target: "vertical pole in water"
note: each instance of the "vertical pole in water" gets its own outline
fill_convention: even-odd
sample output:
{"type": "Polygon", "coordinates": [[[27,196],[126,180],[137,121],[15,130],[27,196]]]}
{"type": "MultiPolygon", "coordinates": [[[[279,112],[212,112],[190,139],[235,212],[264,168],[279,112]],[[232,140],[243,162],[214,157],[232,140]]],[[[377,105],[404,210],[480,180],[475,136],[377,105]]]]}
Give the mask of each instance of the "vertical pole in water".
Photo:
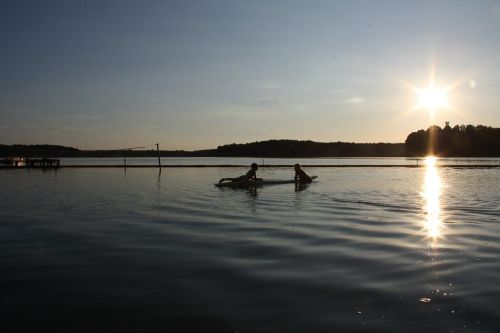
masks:
{"type": "Polygon", "coordinates": [[[160,156],[159,143],[156,144],[157,148],[158,162],[158,166],[160,169],[161,172],[161,160],[160,156]]]}
{"type": "Polygon", "coordinates": [[[125,170],[127,166],[126,161],[126,150],[124,150],[124,164],[125,170]]]}

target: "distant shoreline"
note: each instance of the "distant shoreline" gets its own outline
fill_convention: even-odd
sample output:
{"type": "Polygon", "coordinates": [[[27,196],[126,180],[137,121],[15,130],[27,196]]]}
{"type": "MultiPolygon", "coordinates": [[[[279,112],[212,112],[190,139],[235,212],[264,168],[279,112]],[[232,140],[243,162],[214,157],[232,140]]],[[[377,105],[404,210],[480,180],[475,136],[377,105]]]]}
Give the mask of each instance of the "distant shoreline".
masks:
{"type": "MultiPolygon", "coordinates": [[[[78,165],[62,165],[56,168],[48,168],[34,167],[34,168],[10,166],[0,166],[0,170],[5,169],[76,169],[80,168],[85,169],[97,169],[101,168],[110,169],[116,168],[123,169],[141,169],[146,168],[159,169],[159,165],[78,165]]],[[[424,168],[428,166],[423,163],[419,164],[347,164],[311,165],[301,165],[305,168],[424,168]]],[[[179,164],[177,165],[162,165],[161,169],[178,168],[248,168],[248,165],[229,165],[225,164],[221,165],[192,165],[194,164],[186,165],[179,164]]],[[[466,168],[483,169],[500,168],[500,164],[439,164],[434,167],[443,168],[466,168]]],[[[293,164],[287,165],[281,165],[265,165],[266,168],[292,168],[293,164]]]]}
{"type": "Polygon", "coordinates": [[[228,144],[212,149],[190,151],[178,150],[162,150],[150,149],[157,144],[142,147],[130,148],[110,150],[80,150],[76,148],[56,145],[0,145],[0,158],[17,157],[45,157],[60,158],[79,157],[83,158],[138,157],[240,157],[267,158],[359,158],[382,157],[423,157],[429,155],[444,157],[500,157],[500,128],[494,128],[486,126],[463,125],[451,127],[447,123],[443,129],[434,125],[425,130],[410,133],[404,143],[364,143],[342,142],[317,142],[309,140],[270,140],[239,144],[228,144]]]}

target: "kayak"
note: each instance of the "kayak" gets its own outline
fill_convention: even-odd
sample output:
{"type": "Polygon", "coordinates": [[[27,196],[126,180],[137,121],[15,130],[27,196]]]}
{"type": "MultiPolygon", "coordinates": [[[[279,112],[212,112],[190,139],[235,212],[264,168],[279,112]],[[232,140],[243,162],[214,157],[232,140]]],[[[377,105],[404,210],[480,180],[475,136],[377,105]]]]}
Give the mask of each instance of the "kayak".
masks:
{"type": "MultiPolygon", "coordinates": [[[[249,183],[247,184],[241,184],[238,182],[226,182],[214,184],[217,187],[256,187],[268,185],[290,184],[299,184],[299,182],[293,179],[280,180],[278,179],[261,179],[249,183]]],[[[317,178],[317,176],[310,176],[313,180],[317,178]]]]}

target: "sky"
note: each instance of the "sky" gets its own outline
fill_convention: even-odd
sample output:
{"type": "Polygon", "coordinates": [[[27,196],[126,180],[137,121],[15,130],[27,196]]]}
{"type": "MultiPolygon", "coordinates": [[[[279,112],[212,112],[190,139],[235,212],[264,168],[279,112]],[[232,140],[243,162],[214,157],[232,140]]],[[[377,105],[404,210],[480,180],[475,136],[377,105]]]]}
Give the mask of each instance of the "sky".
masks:
{"type": "Polygon", "coordinates": [[[0,8],[0,144],[57,144],[85,149],[116,149],[160,143],[160,149],[209,149],[219,145],[277,139],[364,142],[403,142],[409,133],[432,125],[481,124],[500,128],[500,1],[239,1],[185,1],[72,0],[54,1],[1,0],[0,8]],[[432,77],[436,86],[447,90],[448,105],[432,113],[419,106],[417,88],[425,88],[432,77]]]}

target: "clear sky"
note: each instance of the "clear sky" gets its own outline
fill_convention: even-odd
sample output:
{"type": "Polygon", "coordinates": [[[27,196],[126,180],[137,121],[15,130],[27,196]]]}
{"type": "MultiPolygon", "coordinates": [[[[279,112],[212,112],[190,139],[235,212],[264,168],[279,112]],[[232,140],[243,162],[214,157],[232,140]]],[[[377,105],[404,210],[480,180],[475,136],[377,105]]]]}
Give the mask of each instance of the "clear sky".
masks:
{"type": "Polygon", "coordinates": [[[309,139],[317,141],[403,142],[409,133],[435,123],[500,125],[500,1],[208,1],[132,1],[80,0],[49,1],[1,0],[0,8],[0,143],[51,143],[90,149],[107,149],[139,146],[159,142],[162,149],[202,149],[228,143],[241,143],[271,139],[309,139]],[[454,86],[448,92],[449,107],[437,110],[433,121],[426,109],[416,107],[417,95],[412,87],[427,87],[432,71],[438,87],[454,86]]]}

